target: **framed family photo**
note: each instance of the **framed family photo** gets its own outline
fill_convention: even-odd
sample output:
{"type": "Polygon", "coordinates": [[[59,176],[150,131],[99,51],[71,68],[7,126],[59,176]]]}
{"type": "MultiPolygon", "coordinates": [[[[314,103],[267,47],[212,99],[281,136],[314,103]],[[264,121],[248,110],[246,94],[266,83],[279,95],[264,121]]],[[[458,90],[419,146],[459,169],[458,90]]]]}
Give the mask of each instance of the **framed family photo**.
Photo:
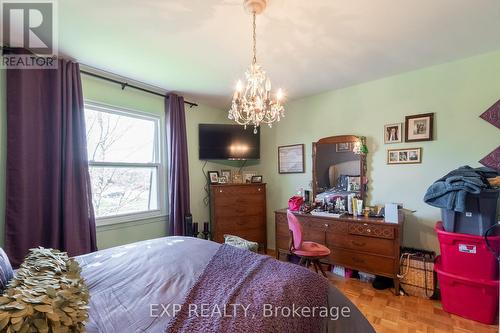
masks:
{"type": "Polygon", "coordinates": [[[433,141],[433,129],[434,113],[426,113],[428,114],[423,114],[408,116],[406,116],[405,127],[405,142],[433,141]]]}
{"type": "Polygon", "coordinates": [[[219,181],[219,172],[217,171],[208,171],[208,176],[210,184],[217,184],[219,181]]]}
{"type": "Polygon", "coordinates": [[[384,126],[384,144],[401,143],[403,139],[402,127],[404,125],[401,123],[397,123],[393,124],[389,124],[384,126]]]}
{"type": "Polygon", "coordinates": [[[258,174],[254,171],[243,171],[242,175],[243,183],[251,183],[252,177],[258,174]]]}
{"type": "Polygon", "coordinates": [[[404,149],[389,149],[387,152],[387,164],[416,164],[422,162],[422,148],[406,148],[404,149]]]}
{"type": "Polygon", "coordinates": [[[221,174],[220,175],[221,177],[225,177],[227,181],[227,183],[231,183],[232,181],[232,171],[229,169],[223,169],[225,170],[221,170],[221,174]]]}

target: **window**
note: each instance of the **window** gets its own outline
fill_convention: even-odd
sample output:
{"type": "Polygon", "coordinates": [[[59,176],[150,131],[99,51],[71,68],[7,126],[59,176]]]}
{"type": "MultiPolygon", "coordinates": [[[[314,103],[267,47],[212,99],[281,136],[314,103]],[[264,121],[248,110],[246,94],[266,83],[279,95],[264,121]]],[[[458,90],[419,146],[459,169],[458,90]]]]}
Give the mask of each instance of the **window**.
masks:
{"type": "Polygon", "coordinates": [[[163,210],[163,185],[164,163],[162,162],[161,121],[160,117],[153,116],[112,107],[86,103],[85,108],[85,116],[87,135],[87,144],[90,174],[94,209],[98,224],[114,223],[162,215],[163,210]]]}

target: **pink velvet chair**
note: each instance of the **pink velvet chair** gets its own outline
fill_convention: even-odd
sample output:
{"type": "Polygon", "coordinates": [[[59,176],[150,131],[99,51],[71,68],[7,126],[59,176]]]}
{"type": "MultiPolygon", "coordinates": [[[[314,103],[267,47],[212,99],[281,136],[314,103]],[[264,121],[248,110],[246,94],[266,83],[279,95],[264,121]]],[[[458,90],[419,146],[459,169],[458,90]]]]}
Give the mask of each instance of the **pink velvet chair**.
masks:
{"type": "Polygon", "coordinates": [[[330,255],[330,250],[325,246],[315,242],[307,241],[303,241],[303,236],[302,227],[298,219],[292,212],[288,211],[287,214],[288,225],[290,232],[290,243],[289,248],[290,252],[300,257],[299,265],[303,265],[308,268],[312,263],[316,272],[320,271],[326,278],[326,274],[321,265],[319,260],[330,255]]]}

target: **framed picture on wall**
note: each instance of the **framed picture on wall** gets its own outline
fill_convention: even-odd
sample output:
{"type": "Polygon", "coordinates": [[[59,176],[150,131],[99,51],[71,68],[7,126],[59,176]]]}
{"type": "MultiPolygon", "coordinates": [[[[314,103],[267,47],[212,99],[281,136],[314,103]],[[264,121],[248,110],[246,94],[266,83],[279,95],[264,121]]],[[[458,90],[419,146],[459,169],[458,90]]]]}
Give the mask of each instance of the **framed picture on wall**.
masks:
{"type": "Polygon", "coordinates": [[[433,141],[433,131],[434,113],[426,113],[428,114],[423,114],[408,116],[406,116],[405,125],[405,142],[433,141]]]}
{"type": "Polygon", "coordinates": [[[280,174],[304,173],[305,171],[304,148],[304,144],[294,144],[296,145],[278,146],[278,170],[280,174]]]}
{"type": "Polygon", "coordinates": [[[353,150],[353,143],[349,142],[344,142],[346,143],[337,143],[336,146],[336,152],[352,152],[353,150]]]}
{"type": "Polygon", "coordinates": [[[401,123],[397,123],[393,124],[389,124],[384,126],[384,144],[400,143],[403,141],[403,137],[402,128],[403,124],[401,123]]]}
{"type": "Polygon", "coordinates": [[[404,149],[389,149],[387,152],[387,164],[417,164],[422,162],[422,148],[406,148],[404,149]]]}

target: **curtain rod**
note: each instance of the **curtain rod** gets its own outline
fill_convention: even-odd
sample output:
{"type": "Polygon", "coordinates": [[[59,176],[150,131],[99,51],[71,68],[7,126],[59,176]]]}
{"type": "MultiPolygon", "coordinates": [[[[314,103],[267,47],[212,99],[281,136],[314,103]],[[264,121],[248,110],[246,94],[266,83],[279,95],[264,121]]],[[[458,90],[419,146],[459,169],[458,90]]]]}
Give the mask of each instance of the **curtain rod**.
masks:
{"type": "MultiPolygon", "coordinates": [[[[104,76],[94,73],[83,70],[80,70],[81,73],[90,76],[121,85],[123,91],[126,87],[128,87],[145,92],[151,94],[167,98],[168,100],[169,96],[144,88],[121,81],[104,76]]],[[[199,106],[197,105],[199,104],[191,102],[187,101],[184,101],[185,104],[189,105],[190,108],[195,107],[199,106]]]]}
{"type": "MultiPolygon", "coordinates": [[[[148,93],[159,96],[164,97],[168,99],[168,96],[154,91],[124,82],[94,73],[83,70],[80,70],[81,73],[90,76],[121,85],[122,90],[128,87],[148,93]]],[[[20,49],[18,48],[14,48],[4,45],[0,45],[0,47],[2,50],[1,54],[4,54],[6,52],[10,52],[15,51],[20,49]]],[[[199,104],[191,102],[185,100],[184,103],[189,105],[190,108],[197,107],[199,104]]]]}

